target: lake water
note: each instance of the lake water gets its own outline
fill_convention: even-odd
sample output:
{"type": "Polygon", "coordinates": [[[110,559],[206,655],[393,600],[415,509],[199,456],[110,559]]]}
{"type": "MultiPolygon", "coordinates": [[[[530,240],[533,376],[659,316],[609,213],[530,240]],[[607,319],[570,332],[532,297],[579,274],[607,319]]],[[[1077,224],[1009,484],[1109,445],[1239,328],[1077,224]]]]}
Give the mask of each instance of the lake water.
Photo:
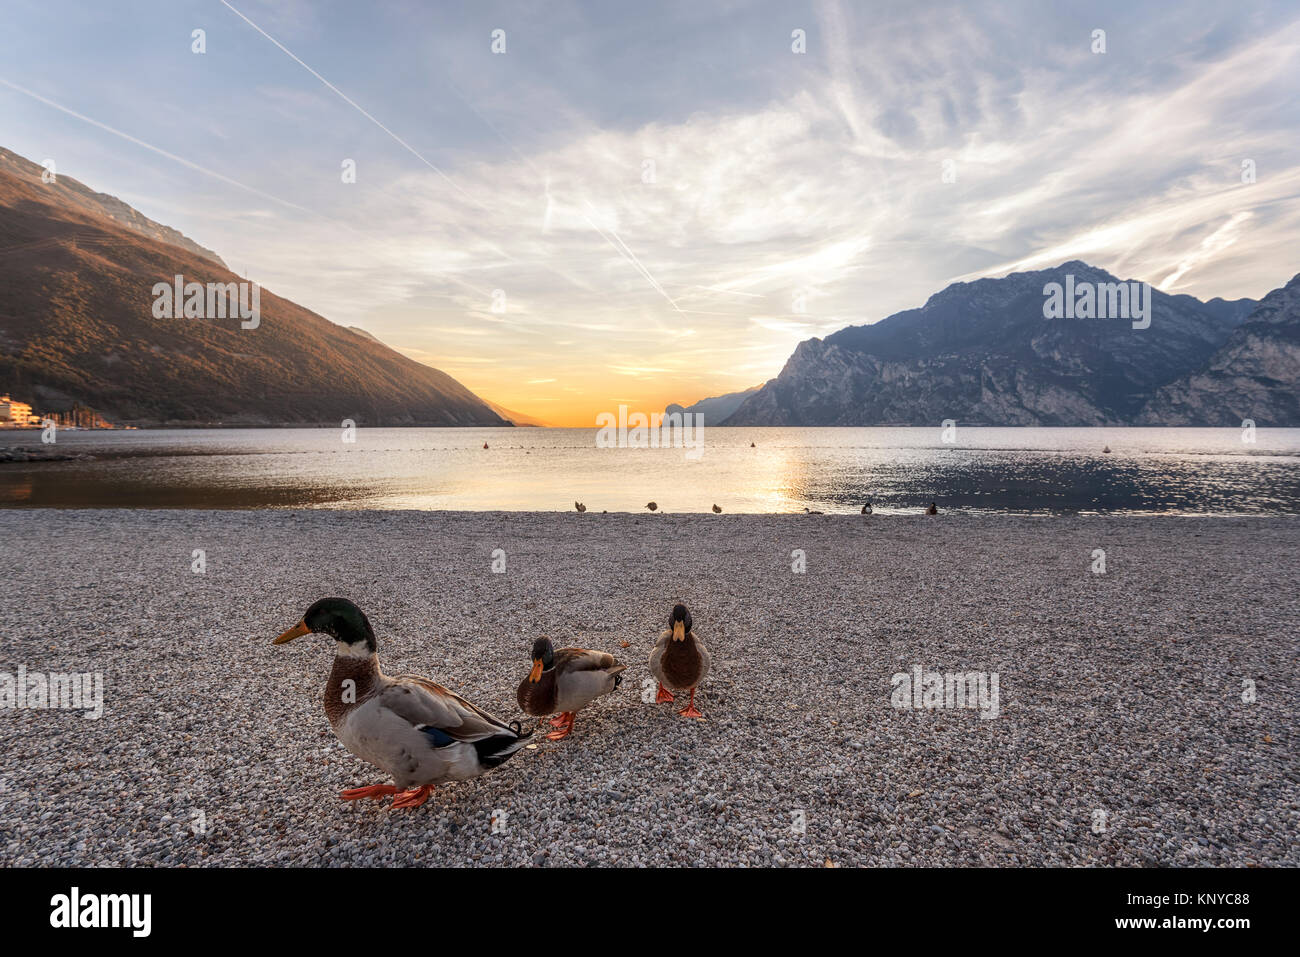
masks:
{"type": "Polygon", "coordinates": [[[958,427],[954,443],[943,443],[939,428],[707,428],[700,449],[597,448],[595,429],[359,429],[349,444],[337,429],[62,431],[54,447],[39,445],[39,432],[0,433],[0,445],[93,454],[95,461],[0,464],[0,505],[9,507],[348,508],[362,509],[567,510],[582,500],[590,511],[638,511],[652,500],[668,512],[707,512],[716,503],[726,512],[857,512],[868,497],[880,513],[917,512],[934,499],[943,510],[1033,513],[1300,514],[1300,429],[1260,429],[1249,445],[1237,429],[1087,429],[958,427]]]}

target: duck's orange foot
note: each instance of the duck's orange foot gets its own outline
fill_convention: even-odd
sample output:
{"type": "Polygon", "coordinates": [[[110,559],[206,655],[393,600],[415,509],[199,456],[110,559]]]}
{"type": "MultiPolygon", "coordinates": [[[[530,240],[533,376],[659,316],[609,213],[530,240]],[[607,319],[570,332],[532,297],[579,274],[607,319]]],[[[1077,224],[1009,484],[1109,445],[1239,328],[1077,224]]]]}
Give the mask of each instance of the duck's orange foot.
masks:
{"type": "Polygon", "coordinates": [[[364,787],[349,789],[340,792],[340,797],[344,800],[377,799],[398,793],[398,789],[390,785],[375,785],[364,787]]]}
{"type": "Polygon", "coordinates": [[[690,699],[687,707],[677,713],[682,717],[687,718],[699,718],[703,717],[702,713],[695,708],[693,703],[695,690],[693,687],[690,692],[690,699]]]}
{"type": "Polygon", "coordinates": [[[659,685],[655,703],[673,702],[675,700],[675,696],[670,692],[660,683],[659,685]]]}
{"type": "Polygon", "coordinates": [[[557,730],[552,732],[547,735],[547,739],[555,741],[561,740],[568,736],[572,733],[575,716],[573,712],[566,712],[558,716],[562,719],[562,723],[556,725],[557,730]]]}
{"type": "Polygon", "coordinates": [[[564,726],[568,723],[568,720],[565,713],[561,713],[552,717],[550,721],[551,726],[555,728],[560,728],[564,726]]]}
{"type": "Polygon", "coordinates": [[[409,808],[416,808],[426,802],[434,790],[434,786],[426,785],[400,792],[394,800],[392,805],[392,809],[409,808]]]}

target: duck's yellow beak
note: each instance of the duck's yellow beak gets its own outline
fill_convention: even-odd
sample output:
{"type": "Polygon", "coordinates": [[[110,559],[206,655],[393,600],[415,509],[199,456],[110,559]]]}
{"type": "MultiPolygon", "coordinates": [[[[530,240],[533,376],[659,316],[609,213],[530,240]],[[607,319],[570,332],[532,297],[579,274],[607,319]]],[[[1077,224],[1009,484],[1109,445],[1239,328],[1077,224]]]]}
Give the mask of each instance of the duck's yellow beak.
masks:
{"type": "Polygon", "coordinates": [[[532,668],[529,675],[529,681],[533,683],[539,682],[543,672],[543,663],[542,659],[534,659],[532,668]]]}
{"type": "Polygon", "coordinates": [[[685,629],[683,621],[673,621],[672,639],[675,641],[682,641],[685,637],[685,629]]]}
{"type": "Polygon", "coordinates": [[[305,621],[301,621],[284,632],[275,639],[273,643],[277,645],[289,642],[296,638],[310,633],[310,628],[306,625],[305,621]]]}

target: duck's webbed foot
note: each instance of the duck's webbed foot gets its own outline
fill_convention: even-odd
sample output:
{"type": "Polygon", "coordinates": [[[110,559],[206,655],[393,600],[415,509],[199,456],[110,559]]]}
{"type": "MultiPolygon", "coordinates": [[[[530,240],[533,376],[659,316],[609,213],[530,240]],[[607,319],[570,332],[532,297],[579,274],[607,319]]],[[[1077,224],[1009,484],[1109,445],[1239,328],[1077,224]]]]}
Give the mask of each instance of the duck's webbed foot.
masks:
{"type": "Polygon", "coordinates": [[[690,693],[690,700],[686,708],[678,712],[681,717],[688,718],[702,718],[703,716],[701,712],[695,708],[693,702],[695,690],[693,687],[690,693]]]}
{"type": "Polygon", "coordinates": [[[339,795],[341,799],[350,801],[364,799],[377,799],[398,793],[398,789],[391,785],[375,785],[343,790],[339,795]]]}
{"type": "Polygon", "coordinates": [[[559,717],[564,720],[561,724],[556,725],[557,730],[552,732],[547,735],[547,739],[555,741],[561,740],[568,736],[572,733],[575,717],[574,712],[564,712],[559,717]]]}
{"type": "Polygon", "coordinates": [[[666,689],[660,681],[658,687],[658,691],[656,697],[655,703],[673,702],[675,698],[674,694],[666,689]]]}
{"type": "Polygon", "coordinates": [[[426,785],[399,792],[392,803],[392,809],[409,808],[416,808],[426,802],[434,790],[434,785],[426,785]]]}

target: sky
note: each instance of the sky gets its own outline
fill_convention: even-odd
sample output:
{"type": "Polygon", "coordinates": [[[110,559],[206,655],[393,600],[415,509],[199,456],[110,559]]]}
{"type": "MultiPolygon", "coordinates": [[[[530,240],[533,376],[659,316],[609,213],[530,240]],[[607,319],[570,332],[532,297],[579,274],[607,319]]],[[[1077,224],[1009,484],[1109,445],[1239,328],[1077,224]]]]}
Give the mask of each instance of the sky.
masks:
{"type": "Polygon", "coordinates": [[[799,341],[918,306],[948,284],[1081,259],[1119,275],[1202,298],[1260,297],[1300,272],[1300,6],[1293,2],[1068,3],[664,2],[347,2],[292,0],[4,0],[0,36],[0,145],[119,198],[219,253],[234,270],[340,324],[360,326],[411,357],[446,371],[485,398],[555,425],[586,425],[622,404],[643,412],[754,386],[776,375],[799,341]]]}

